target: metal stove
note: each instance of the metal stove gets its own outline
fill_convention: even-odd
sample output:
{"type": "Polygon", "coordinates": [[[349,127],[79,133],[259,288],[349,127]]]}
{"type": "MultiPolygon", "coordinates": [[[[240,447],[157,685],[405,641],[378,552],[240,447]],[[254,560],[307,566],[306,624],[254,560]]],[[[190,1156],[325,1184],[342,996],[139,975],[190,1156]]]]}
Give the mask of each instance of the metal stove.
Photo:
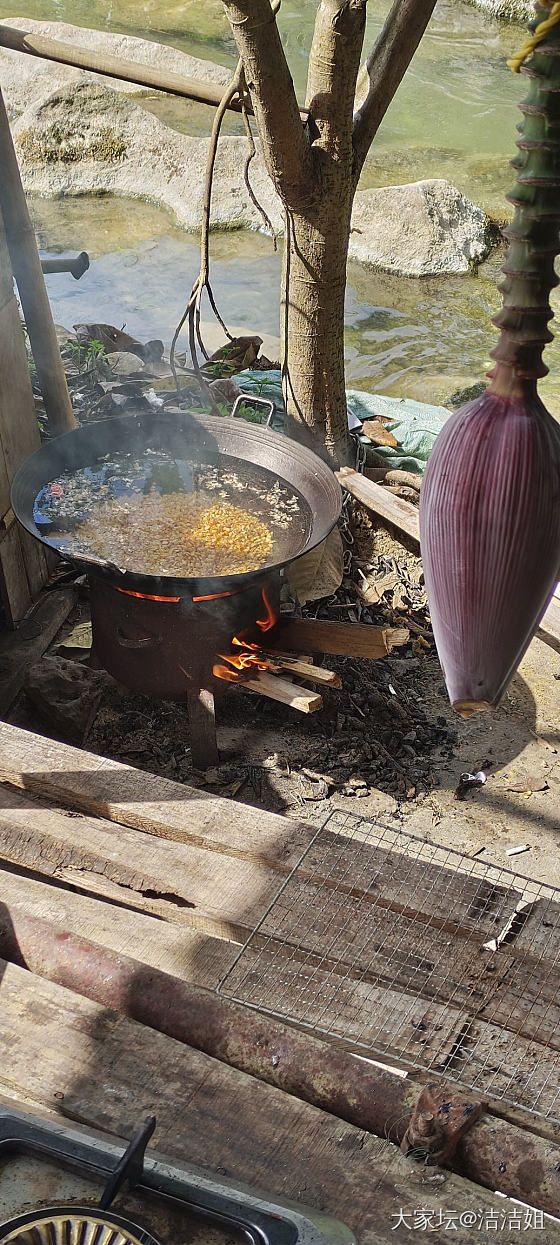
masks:
{"type": "Polygon", "coordinates": [[[0,1103],[0,1243],[14,1245],[188,1245],[238,1245],[241,1241],[254,1245],[357,1245],[349,1228],[324,1213],[275,1200],[198,1169],[183,1166],[154,1153],[146,1155],[146,1147],[155,1127],[155,1117],[148,1118],[125,1149],[108,1136],[20,1112],[6,1103],[0,1103]]]}

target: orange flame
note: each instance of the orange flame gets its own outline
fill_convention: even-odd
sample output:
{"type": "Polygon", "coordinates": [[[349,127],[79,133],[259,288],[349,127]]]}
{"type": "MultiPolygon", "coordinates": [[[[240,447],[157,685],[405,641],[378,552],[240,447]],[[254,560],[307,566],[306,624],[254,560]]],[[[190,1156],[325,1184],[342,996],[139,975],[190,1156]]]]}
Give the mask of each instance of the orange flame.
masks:
{"type": "Polygon", "coordinates": [[[194,604],[195,603],[220,599],[232,596],[238,594],[238,589],[237,591],[233,591],[194,597],[192,599],[194,604]]]}
{"type": "MultiPolygon", "coordinates": [[[[242,681],[243,672],[252,670],[265,671],[270,668],[270,661],[264,657],[258,644],[244,639],[243,635],[232,637],[231,646],[243,649],[243,653],[235,654],[221,654],[217,655],[225,665],[217,663],[213,666],[213,673],[215,677],[231,682],[242,681]]],[[[262,599],[265,609],[265,614],[263,618],[257,618],[255,622],[262,632],[268,631],[274,627],[277,621],[265,587],[262,587],[262,599]]]]}
{"type": "Polygon", "coordinates": [[[265,632],[273,628],[276,622],[276,617],[267,595],[267,590],[265,585],[262,589],[262,598],[266,611],[266,617],[263,619],[257,619],[256,622],[257,626],[264,632],[265,632]]]}
{"type": "Polygon", "coordinates": [[[218,654],[222,661],[228,664],[224,667],[217,662],[212,669],[215,677],[233,682],[238,681],[240,672],[254,670],[264,670],[268,669],[268,663],[261,654],[257,645],[246,646],[235,636],[232,643],[244,647],[245,651],[239,654],[218,654]]]}
{"type": "Polygon", "coordinates": [[[178,596],[160,596],[145,594],[136,591],[128,590],[117,586],[116,591],[135,598],[159,602],[177,603],[182,599],[178,596]]]}

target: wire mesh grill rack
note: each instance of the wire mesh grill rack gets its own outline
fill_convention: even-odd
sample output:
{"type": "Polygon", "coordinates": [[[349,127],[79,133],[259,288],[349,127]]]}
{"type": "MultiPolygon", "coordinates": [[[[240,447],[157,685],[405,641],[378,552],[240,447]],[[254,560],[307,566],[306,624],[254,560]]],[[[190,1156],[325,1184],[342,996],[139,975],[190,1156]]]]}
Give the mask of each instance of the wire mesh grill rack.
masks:
{"type": "Polygon", "coordinates": [[[560,946],[560,891],[389,827],[336,810],[320,828],[219,986],[221,994],[335,1039],[371,1057],[449,1077],[490,1098],[521,1107],[560,1123],[560,1003],[557,993],[560,946]]]}

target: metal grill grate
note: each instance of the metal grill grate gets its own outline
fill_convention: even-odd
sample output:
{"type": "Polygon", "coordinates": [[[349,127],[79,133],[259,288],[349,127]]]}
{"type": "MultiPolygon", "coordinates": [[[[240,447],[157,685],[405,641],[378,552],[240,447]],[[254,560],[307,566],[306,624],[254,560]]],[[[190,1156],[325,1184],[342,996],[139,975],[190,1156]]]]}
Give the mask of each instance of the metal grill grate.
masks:
{"type": "Polygon", "coordinates": [[[330,815],[282,886],[220,985],[220,991],[241,1002],[342,1041],[373,1056],[453,1078],[476,1091],[560,1122],[560,1001],[556,996],[560,953],[560,891],[388,827],[337,811],[330,815]]]}

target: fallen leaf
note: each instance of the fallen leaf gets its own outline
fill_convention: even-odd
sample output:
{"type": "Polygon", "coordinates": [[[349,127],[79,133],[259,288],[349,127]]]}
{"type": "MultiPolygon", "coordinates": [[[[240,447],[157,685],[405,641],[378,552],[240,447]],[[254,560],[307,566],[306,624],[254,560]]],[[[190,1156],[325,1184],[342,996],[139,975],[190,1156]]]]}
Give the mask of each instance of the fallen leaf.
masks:
{"type": "Polygon", "coordinates": [[[371,440],[373,444],[395,448],[399,445],[393,434],[386,429],[379,419],[373,419],[367,420],[363,423],[362,428],[363,433],[371,440]]]}
{"type": "Polygon", "coordinates": [[[368,581],[364,581],[363,585],[360,589],[360,597],[368,604],[377,604],[382,598],[385,593],[395,587],[399,581],[399,575],[395,572],[388,572],[385,574],[368,581]]]}
{"type": "Polygon", "coordinates": [[[506,790],[517,793],[525,794],[529,795],[533,793],[543,791],[548,789],[548,783],[545,779],[539,778],[532,779],[529,778],[507,785],[506,790]]]}

